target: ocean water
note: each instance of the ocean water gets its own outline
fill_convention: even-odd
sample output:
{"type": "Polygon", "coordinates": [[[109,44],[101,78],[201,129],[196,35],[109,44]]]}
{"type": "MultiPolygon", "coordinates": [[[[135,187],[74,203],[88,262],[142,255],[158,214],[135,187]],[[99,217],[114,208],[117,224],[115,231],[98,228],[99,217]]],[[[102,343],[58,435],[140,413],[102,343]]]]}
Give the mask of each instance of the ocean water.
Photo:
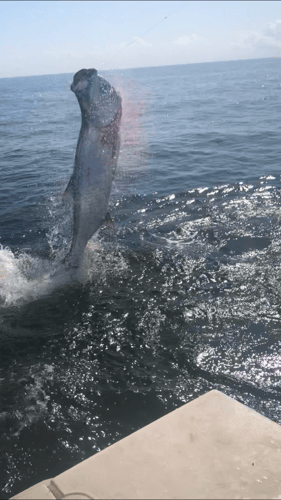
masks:
{"type": "Polygon", "coordinates": [[[217,389],[281,424],[281,171],[281,68],[279,58],[137,69],[100,73],[120,90],[123,99],[122,142],[118,169],[109,208],[115,222],[114,229],[102,228],[88,244],[79,281],[70,282],[60,269],[60,261],[69,249],[72,227],[71,209],[63,205],[61,198],[70,177],[80,125],[80,110],[75,97],[69,88],[73,74],[0,79],[0,176],[0,426],[0,497],[11,496],[41,480],[52,477],[147,424],[212,389],[217,389]]]}

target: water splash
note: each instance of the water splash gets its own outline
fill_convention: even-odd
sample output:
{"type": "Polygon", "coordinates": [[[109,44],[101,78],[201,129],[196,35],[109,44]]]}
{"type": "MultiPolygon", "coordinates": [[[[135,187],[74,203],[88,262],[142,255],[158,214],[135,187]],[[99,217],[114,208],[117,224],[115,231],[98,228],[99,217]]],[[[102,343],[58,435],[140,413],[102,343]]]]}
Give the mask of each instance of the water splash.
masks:
{"type": "Polygon", "coordinates": [[[62,275],[60,280],[52,278],[53,263],[49,261],[23,253],[16,256],[10,249],[1,247],[0,250],[0,302],[2,306],[17,305],[37,299],[49,294],[58,286],[68,281],[62,275]]]}

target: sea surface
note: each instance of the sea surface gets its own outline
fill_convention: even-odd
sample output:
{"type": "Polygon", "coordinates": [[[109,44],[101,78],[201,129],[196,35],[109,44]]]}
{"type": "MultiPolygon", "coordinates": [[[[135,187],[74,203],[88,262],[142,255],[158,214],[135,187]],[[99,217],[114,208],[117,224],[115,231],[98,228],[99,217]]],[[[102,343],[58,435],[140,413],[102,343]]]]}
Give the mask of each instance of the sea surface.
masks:
{"type": "Polygon", "coordinates": [[[0,486],[1,498],[7,498],[46,478],[53,477],[136,430],[212,389],[217,389],[281,424],[281,82],[281,59],[262,59],[113,71],[100,73],[117,87],[123,99],[122,140],[118,171],[112,193],[109,210],[115,222],[115,228],[102,227],[87,246],[79,280],[69,281],[60,273],[61,261],[69,248],[72,231],[72,209],[62,204],[62,195],[71,174],[80,124],[80,110],[74,94],[69,89],[74,74],[58,74],[0,80],[0,486]]]}

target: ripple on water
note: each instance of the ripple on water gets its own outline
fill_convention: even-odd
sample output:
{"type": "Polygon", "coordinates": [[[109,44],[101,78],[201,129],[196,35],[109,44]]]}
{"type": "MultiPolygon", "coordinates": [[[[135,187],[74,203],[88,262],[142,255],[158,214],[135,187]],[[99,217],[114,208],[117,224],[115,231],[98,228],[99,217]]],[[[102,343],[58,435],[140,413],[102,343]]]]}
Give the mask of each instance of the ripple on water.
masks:
{"type": "MultiPolygon", "coordinates": [[[[275,421],[280,423],[280,342],[281,267],[280,199],[278,188],[259,191],[270,179],[263,179],[256,185],[227,185],[199,189],[161,197],[154,195],[142,197],[113,198],[111,212],[115,219],[115,230],[101,228],[98,238],[90,241],[85,254],[83,281],[50,289],[48,294],[21,305],[12,300],[1,308],[2,325],[0,382],[6,405],[0,408],[5,430],[1,437],[1,445],[6,451],[3,491],[8,493],[29,486],[44,449],[44,474],[54,475],[208,390],[216,388],[259,411],[275,421]]],[[[3,288],[3,268],[18,284],[18,293],[34,279],[28,272],[31,257],[12,254],[2,248],[2,277],[1,292],[7,299],[10,290],[3,288]]],[[[63,213],[53,200],[48,237],[54,261],[61,258],[60,241],[67,240],[67,226],[63,235],[63,213]]],[[[37,264],[39,272],[44,260],[38,258],[37,264]]]]}

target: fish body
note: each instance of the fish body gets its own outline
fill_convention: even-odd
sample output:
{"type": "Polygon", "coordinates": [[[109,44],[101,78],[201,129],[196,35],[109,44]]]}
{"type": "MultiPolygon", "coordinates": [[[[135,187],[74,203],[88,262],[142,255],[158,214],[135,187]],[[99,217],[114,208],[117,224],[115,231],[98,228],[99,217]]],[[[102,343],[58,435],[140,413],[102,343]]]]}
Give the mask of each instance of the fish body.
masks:
{"type": "Polygon", "coordinates": [[[102,224],[106,217],[112,183],[117,164],[120,145],[119,131],[122,112],[122,104],[121,97],[107,81],[98,75],[95,69],[83,69],[75,74],[71,88],[75,94],[80,105],[82,122],[75,155],[74,170],[64,194],[65,199],[71,197],[73,201],[73,236],[70,250],[63,261],[67,267],[79,267],[86,245],[89,240],[102,224]]]}

